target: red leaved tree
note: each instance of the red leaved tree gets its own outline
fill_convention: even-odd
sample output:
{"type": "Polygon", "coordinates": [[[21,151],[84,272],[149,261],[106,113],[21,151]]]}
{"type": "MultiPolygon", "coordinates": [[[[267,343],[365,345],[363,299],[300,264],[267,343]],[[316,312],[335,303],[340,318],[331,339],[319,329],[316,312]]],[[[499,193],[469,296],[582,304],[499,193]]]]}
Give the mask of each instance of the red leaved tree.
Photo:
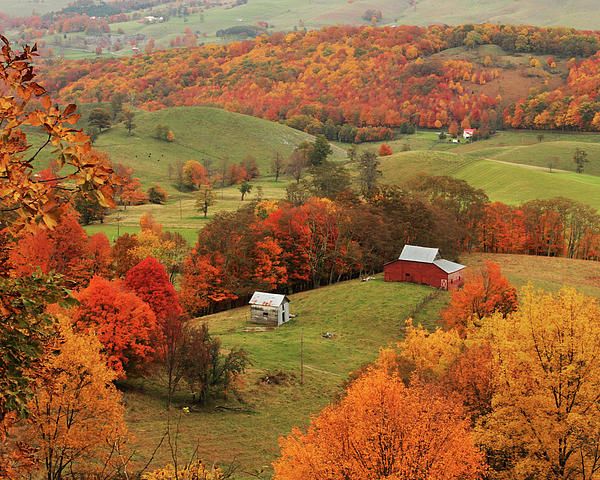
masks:
{"type": "Polygon", "coordinates": [[[168,383],[169,402],[175,386],[175,365],[178,349],[182,340],[184,319],[183,310],[180,304],[178,296],[163,265],[154,258],[148,257],[126,273],[125,284],[140,298],[147,303],[155,314],[158,327],[154,341],[155,350],[166,368],[168,383]]]}
{"type": "Polygon", "coordinates": [[[390,146],[389,145],[384,143],[384,144],[381,145],[378,151],[379,156],[387,156],[392,155],[393,152],[390,146]]]}
{"type": "Polygon", "coordinates": [[[151,341],[157,329],[156,316],[149,306],[134,293],[126,290],[120,281],[110,281],[100,277],[92,277],[89,286],[74,295],[80,303],[73,313],[72,317],[77,330],[86,331],[93,330],[102,344],[110,365],[117,373],[118,377],[126,377],[126,372],[140,367],[154,358],[154,350],[151,341]]]}
{"type": "Polygon", "coordinates": [[[71,211],[60,218],[55,228],[51,230],[39,230],[34,233],[24,233],[11,251],[10,262],[15,276],[27,276],[39,269],[44,273],[54,272],[63,275],[66,283],[74,287],[80,287],[85,285],[93,273],[94,256],[91,252],[87,235],[79,223],[77,213],[71,211]]]}

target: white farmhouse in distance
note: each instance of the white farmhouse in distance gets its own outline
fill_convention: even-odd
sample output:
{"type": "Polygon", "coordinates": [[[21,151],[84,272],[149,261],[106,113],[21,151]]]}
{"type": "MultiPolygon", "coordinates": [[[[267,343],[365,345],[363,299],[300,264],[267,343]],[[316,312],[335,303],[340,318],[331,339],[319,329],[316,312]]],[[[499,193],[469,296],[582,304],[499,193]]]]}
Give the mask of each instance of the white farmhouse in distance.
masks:
{"type": "Polygon", "coordinates": [[[464,129],[463,133],[463,137],[465,140],[470,139],[474,136],[475,132],[475,129],[464,129]]]}
{"type": "Polygon", "coordinates": [[[253,323],[270,326],[280,326],[290,320],[290,301],[286,295],[268,293],[260,292],[255,292],[249,302],[251,309],[250,321],[253,323]]]}

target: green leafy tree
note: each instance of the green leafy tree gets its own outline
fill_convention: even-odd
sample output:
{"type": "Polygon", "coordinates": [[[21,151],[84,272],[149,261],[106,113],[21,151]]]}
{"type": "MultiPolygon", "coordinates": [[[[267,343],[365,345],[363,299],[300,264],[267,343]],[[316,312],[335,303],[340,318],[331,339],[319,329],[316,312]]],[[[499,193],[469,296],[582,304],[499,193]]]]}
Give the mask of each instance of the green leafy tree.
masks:
{"type": "Polygon", "coordinates": [[[589,162],[588,156],[586,151],[580,148],[576,148],[573,158],[573,162],[575,163],[576,167],[576,173],[583,173],[585,166],[585,164],[589,162]]]}
{"type": "Polygon", "coordinates": [[[337,198],[340,194],[351,190],[351,179],[349,174],[344,165],[326,160],[323,164],[311,168],[312,178],[310,182],[310,189],[315,196],[333,199],[337,198]]]}
{"type": "Polygon", "coordinates": [[[168,198],[168,193],[159,185],[154,185],[148,189],[147,193],[150,203],[157,204],[165,204],[168,198]]]}
{"type": "Polygon", "coordinates": [[[327,140],[324,135],[317,135],[312,147],[309,152],[308,157],[312,166],[318,166],[324,163],[327,159],[333,152],[331,146],[327,140]]]}
{"type": "Polygon", "coordinates": [[[99,107],[93,109],[90,113],[88,119],[88,124],[92,127],[97,128],[100,134],[104,130],[110,128],[111,124],[111,115],[105,108],[99,107]]]}
{"type": "Polygon", "coordinates": [[[280,152],[276,152],[274,155],[271,166],[271,171],[275,177],[275,181],[278,182],[279,178],[284,170],[286,165],[283,157],[280,152]]]}
{"type": "Polygon", "coordinates": [[[29,277],[13,278],[0,278],[0,421],[11,411],[23,416],[26,412],[27,402],[31,394],[30,387],[32,375],[39,363],[46,344],[55,333],[55,318],[46,312],[47,304],[68,302],[68,292],[60,284],[60,279],[55,276],[43,276],[35,274],[29,277]]]}
{"type": "Polygon", "coordinates": [[[79,220],[81,224],[88,225],[95,221],[99,221],[102,223],[107,213],[108,209],[100,204],[99,200],[84,193],[78,192],[73,199],[73,205],[75,209],[80,215],[79,220]]]}
{"type": "Polygon", "coordinates": [[[377,155],[373,152],[365,152],[360,155],[358,165],[360,186],[363,197],[367,199],[372,198],[377,191],[377,185],[379,177],[383,174],[379,168],[380,162],[377,155]]]}
{"type": "Polygon", "coordinates": [[[241,201],[244,201],[245,195],[251,192],[252,188],[253,188],[251,184],[247,181],[245,181],[240,184],[239,189],[239,190],[241,194],[241,201]]]}
{"type": "Polygon", "coordinates": [[[129,109],[125,109],[122,114],[123,122],[128,132],[128,135],[131,135],[133,130],[138,126],[135,123],[135,112],[129,109]]]}
{"type": "Polygon", "coordinates": [[[231,349],[227,355],[221,353],[221,344],[220,339],[211,336],[205,323],[199,328],[195,329],[189,328],[184,332],[184,339],[179,351],[177,380],[184,379],[193,390],[197,402],[203,404],[211,399],[232,389],[234,379],[245,371],[250,362],[248,355],[243,349],[231,349]]]}
{"type": "Polygon", "coordinates": [[[117,93],[112,96],[110,104],[111,111],[112,115],[112,119],[115,120],[119,117],[123,110],[123,103],[125,99],[126,95],[121,93],[117,93]]]}

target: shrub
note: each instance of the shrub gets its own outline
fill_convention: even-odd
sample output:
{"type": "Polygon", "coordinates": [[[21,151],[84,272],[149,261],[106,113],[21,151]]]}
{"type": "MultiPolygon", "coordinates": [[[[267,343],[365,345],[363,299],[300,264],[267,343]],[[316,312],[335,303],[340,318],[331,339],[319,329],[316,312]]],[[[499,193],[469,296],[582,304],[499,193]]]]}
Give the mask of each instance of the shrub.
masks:
{"type": "Polygon", "coordinates": [[[148,189],[147,193],[150,203],[157,204],[163,204],[167,201],[168,193],[159,185],[154,185],[148,189]]]}

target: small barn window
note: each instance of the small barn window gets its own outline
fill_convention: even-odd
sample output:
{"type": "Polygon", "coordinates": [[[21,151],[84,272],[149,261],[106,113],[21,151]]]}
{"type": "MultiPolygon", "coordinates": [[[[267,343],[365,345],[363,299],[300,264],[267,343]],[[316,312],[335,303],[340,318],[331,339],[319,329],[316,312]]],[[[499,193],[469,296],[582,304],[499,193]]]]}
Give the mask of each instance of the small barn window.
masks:
{"type": "Polygon", "coordinates": [[[269,315],[269,313],[267,311],[263,311],[263,317],[268,317],[269,315]]]}

